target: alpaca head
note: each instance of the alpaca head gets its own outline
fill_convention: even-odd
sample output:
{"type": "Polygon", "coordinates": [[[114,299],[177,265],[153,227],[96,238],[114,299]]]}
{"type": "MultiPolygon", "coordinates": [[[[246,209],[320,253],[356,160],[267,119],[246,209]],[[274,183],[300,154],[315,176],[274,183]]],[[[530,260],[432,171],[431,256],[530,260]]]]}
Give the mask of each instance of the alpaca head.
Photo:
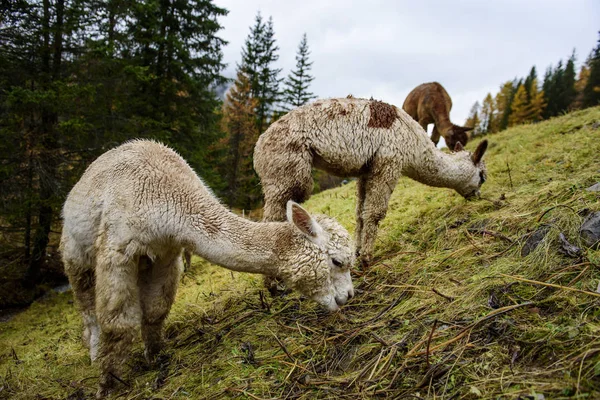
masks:
{"type": "Polygon", "coordinates": [[[282,277],[287,285],[324,306],[330,311],[336,311],[354,295],[354,290],[349,270],[355,261],[355,251],[353,241],[347,230],[332,218],[322,215],[311,216],[308,212],[296,203],[289,201],[287,205],[287,220],[292,226],[294,245],[288,249],[287,255],[284,259],[286,265],[281,268],[283,272],[282,277]]]}
{"type": "Polygon", "coordinates": [[[473,128],[459,126],[457,125],[452,125],[452,128],[446,132],[445,139],[447,147],[451,150],[457,151],[456,148],[457,144],[462,144],[460,145],[465,146],[469,139],[469,135],[467,132],[473,129],[473,128]]]}
{"type": "Polygon", "coordinates": [[[487,178],[487,173],[485,163],[481,160],[487,148],[488,144],[487,140],[483,140],[476,149],[475,152],[471,153],[465,150],[460,143],[457,143],[455,147],[455,156],[458,160],[457,161],[462,164],[465,178],[462,182],[460,186],[455,188],[457,192],[467,199],[476,198],[480,196],[480,188],[487,178]]]}

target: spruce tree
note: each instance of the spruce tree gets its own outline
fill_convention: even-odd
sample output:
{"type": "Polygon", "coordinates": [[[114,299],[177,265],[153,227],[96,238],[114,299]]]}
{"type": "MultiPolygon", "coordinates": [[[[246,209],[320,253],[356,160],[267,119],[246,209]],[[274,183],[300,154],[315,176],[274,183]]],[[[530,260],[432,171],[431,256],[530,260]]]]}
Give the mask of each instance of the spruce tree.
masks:
{"type": "Polygon", "coordinates": [[[564,77],[565,71],[562,60],[560,60],[555,68],[549,67],[545,76],[543,85],[543,89],[545,96],[546,107],[543,115],[545,120],[557,115],[562,111],[564,102],[562,98],[564,91],[564,77]]]}
{"type": "Polygon", "coordinates": [[[273,111],[275,104],[279,102],[281,97],[279,86],[282,80],[279,75],[282,69],[274,67],[274,63],[279,59],[277,52],[279,48],[275,43],[273,23],[272,17],[264,24],[260,13],[257,13],[254,26],[251,28],[242,50],[242,61],[238,68],[250,79],[252,96],[259,100],[256,110],[257,128],[261,133],[266,126],[273,111]]]}
{"type": "Polygon", "coordinates": [[[285,108],[289,111],[289,110],[303,105],[316,97],[314,94],[308,91],[310,84],[315,78],[309,74],[312,64],[308,59],[310,52],[308,46],[306,33],[304,33],[296,55],[296,69],[289,74],[285,82],[284,97],[285,108]]]}
{"type": "Polygon", "coordinates": [[[565,68],[561,91],[560,102],[560,109],[559,113],[561,113],[569,111],[575,99],[577,93],[575,88],[576,80],[575,62],[576,58],[575,51],[574,49],[573,52],[567,63],[565,68]]]}
{"type": "Polygon", "coordinates": [[[589,76],[583,92],[583,106],[588,107],[595,106],[600,104],[600,40],[599,38],[597,47],[594,49],[590,58],[589,69],[590,67],[589,76]]]}

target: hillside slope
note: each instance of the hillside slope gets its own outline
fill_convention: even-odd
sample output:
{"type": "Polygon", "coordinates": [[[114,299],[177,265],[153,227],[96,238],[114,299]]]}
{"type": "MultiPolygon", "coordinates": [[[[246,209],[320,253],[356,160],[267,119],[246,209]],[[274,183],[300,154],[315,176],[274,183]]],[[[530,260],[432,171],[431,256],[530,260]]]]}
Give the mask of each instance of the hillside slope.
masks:
{"type": "MultiPolygon", "coordinates": [[[[260,277],[234,273],[196,259],[193,269],[185,273],[176,303],[167,323],[165,353],[158,368],[148,369],[143,360],[141,342],[136,345],[119,399],[184,398],[306,399],[323,398],[513,398],[518,399],[600,398],[600,294],[596,292],[600,279],[600,251],[583,247],[577,231],[589,211],[600,211],[600,193],[584,190],[600,180],[600,108],[591,108],[538,124],[518,127],[487,137],[491,144],[486,156],[489,179],[482,188],[483,199],[468,203],[451,190],[430,188],[403,177],[393,194],[387,218],[382,222],[373,265],[369,272],[353,274],[357,295],[338,314],[326,315],[315,305],[294,295],[274,299],[263,295],[260,277]],[[564,255],[559,234],[583,251],[564,255]],[[534,247],[535,238],[544,238],[534,247]]],[[[80,341],[81,323],[70,292],[42,300],[9,322],[0,324],[0,398],[30,399],[37,398],[93,398],[98,374],[80,341]]],[[[354,227],[354,183],[316,195],[306,204],[309,210],[333,215],[349,229],[354,227]]],[[[468,145],[473,150],[478,139],[468,145]]]]}

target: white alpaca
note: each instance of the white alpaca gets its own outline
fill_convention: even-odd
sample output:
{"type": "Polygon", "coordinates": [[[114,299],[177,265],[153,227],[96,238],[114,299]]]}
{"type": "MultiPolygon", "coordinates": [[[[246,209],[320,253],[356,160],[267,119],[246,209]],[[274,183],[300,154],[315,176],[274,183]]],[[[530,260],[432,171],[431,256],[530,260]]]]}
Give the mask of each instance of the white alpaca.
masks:
{"type": "Polygon", "coordinates": [[[482,141],[473,155],[459,147],[455,154],[447,154],[436,148],[420,125],[403,111],[394,106],[379,101],[349,98],[321,100],[295,109],[271,125],[259,138],[254,151],[254,167],[261,180],[265,196],[264,218],[268,221],[284,220],[285,216],[285,205],[288,200],[302,202],[310,197],[313,185],[311,170],[314,167],[342,177],[357,176],[356,240],[362,263],[366,266],[370,262],[379,221],[385,217],[390,196],[400,176],[404,175],[431,186],[452,188],[466,198],[478,196],[480,187],[486,179],[485,164],[481,161],[487,146],[487,141],[482,141]]]}
{"type": "Polygon", "coordinates": [[[160,349],[162,326],[173,302],[182,266],[182,249],[186,249],[212,262],[233,270],[279,277],[289,286],[334,311],[354,295],[349,269],[354,261],[354,249],[350,234],[334,220],[325,216],[312,217],[296,203],[287,204],[287,222],[258,223],[249,221],[232,213],[221,204],[182,158],[166,146],[150,141],[133,141],[105,153],[92,163],[68,195],[63,211],[64,222],[61,243],[63,261],[84,319],[84,342],[89,346],[92,359],[98,357],[101,369],[99,398],[109,393],[121,369],[136,331],[141,326],[147,357],[151,361],[160,349]]]}

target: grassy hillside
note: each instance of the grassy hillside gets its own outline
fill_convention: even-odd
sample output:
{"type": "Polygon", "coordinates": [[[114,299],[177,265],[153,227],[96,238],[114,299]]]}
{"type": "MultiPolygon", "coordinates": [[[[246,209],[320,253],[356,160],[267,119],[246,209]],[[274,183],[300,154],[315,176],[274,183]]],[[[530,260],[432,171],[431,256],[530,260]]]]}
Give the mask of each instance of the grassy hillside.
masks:
{"type": "MultiPolygon", "coordinates": [[[[600,294],[596,293],[600,278],[600,252],[584,248],[577,232],[587,213],[600,210],[600,193],[584,190],[600,180],[600,107],[577,112],[539,124],[518,127],[489,137],[490,147],[486,156],[489,179],[482,189],[484,199],[468,203],[450,189],[434,189],[402,177],[394,193],[388,214],[381,227],[373,265],[369,272],[353,274],[358,295],[333,316],[322,313],[317,306],[294,295],[273,299],[262,295],[260,277],[229,272],[196,259],[194,268],[185,274],[174,308],[168,320],[166,348],[160,367],[148,370],[143,359],[141,342],[136,345],[119,399],[174,398],[312,399],[317,398],[412,398],[521,399],[600,398],[600,294]],[[570,256],[562,254],[559,233],[584,251],[570,256]],[[522,257],[522,249],[545,232],[545,238],[527,255],[522,257]]],[[[93,397],[99,374],[80,342],[81,323],[70,292],[41,300],[8,323],[0,323],[0,399],[64,398],[75,399],[93,397]]],[[[311,211],[334,215],[351,231],[354,226],[354,187],[353,183],[315,196],[306,204],[311,211]]],[[[467,147],[474,149],[478,139],[467,147]]]]}

